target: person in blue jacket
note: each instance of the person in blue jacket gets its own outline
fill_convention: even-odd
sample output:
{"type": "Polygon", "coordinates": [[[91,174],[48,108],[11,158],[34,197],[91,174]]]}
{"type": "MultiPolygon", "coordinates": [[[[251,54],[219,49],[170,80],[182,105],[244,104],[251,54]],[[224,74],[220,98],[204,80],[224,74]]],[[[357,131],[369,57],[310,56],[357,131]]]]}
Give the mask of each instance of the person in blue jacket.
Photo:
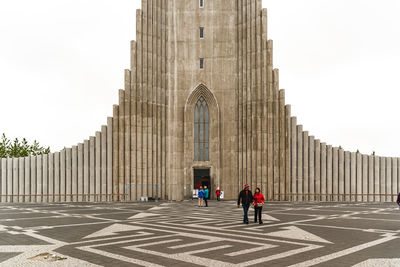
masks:
{"type": "Polygon", "coordinates": [[[198,205],[199,207],[203,207],[204,192],[202,186],[200,186],[198,190],[198,205]]]}
{"type": "Polygon", "coordinates": [[[208,207],[208,203],[207,199],[209,198],[209,190],[206,185],[205,187],[204,185],[204,200],[206,207],[208,207]]]}

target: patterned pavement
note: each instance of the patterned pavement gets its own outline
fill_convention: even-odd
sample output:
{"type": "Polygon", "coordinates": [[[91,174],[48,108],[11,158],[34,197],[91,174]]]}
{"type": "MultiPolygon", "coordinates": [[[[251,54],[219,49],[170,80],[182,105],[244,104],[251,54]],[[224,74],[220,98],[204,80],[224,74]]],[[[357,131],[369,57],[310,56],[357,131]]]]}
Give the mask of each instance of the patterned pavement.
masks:
{"type": "MultiPolygon", "coordinates": [[[[246,225],[242,224],[242,208],[238,209],[234,202],[228,201],[220,202],[210,201],[210,208],[198,208],[195,201],[183,202],[82,204],[73,203],[63,204],[26,204],[0,205],[0,266],[184,266],[366,266],[400,266],[400,212],[395,206],[388,204],[318,204],[269,203],[264,206],[263,225],[252,223],[246,225]],[[28,259],[44,252],[66,257],[66,260],[48,263],[28,259]]],[[[252,208],[249,219],[253,219],[252,208]]]]}

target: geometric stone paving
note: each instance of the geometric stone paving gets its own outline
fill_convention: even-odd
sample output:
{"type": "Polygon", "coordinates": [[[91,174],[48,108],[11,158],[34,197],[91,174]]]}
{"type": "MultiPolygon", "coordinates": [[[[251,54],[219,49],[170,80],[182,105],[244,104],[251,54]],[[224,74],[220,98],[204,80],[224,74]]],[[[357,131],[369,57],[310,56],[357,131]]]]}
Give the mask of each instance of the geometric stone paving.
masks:
{"type": "Polygon", "coordinates": [[[242,210],[232,201],[216,202],[211,200],[209,208],[198,208],[196,200],[183,202],[133,203],[106,203],[94,204],[90,203],[46,204],[8,204],[0,205],[0,266],[198,266],[374,266],[400,266],[400,212],[394,204],[318,204],[268,203],[263,208],[264,225],[251,223],[254,211],[250,210],[250,225],[242,224],[242,210]],[[48,264],[28,259],[46,251],[68,259],[48,264]]]}

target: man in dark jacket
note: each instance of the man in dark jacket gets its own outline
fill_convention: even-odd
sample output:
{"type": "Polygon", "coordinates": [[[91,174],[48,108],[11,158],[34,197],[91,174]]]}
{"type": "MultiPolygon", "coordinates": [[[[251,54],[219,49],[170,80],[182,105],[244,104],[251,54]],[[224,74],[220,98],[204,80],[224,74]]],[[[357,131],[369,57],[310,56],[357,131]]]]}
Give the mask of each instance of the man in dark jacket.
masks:
{"type": "Polygon", "coordinates": [[[248,218],[248,211],[251,203],[253,203],[253,197],[252,193],[249,189],[249,185],[245,183],[244,188],[239,194],[237,205],[240,207],[240,203],[242,203],[243,210],[244,212],[244,216],[243,223],[247,224],[249,223],[248,218]]]}
{"type": "MultiPolygon", "coordinates": [[[[396,201],[399,206],[400,206],[400,191],[398,195],[397,201],[396,201]]],[[[400,208],[399,207],[399,209],[400,209],[400,208]]]]}

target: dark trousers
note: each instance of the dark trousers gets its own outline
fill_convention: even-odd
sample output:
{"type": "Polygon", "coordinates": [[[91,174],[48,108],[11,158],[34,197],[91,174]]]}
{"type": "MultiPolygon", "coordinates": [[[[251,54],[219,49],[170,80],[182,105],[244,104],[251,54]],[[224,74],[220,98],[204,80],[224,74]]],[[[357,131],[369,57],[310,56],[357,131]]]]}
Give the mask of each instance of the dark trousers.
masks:
{"type": "Polygon", "coordinates": [[[259,218],[259,222],[262,222],[262,206],[260,207],[253,207],[255,208],[255,212],[254,215],[255,213],[254,217],[255,215],[254,219],[255,217],[254,221],[257,222],[257,217],[259,218]]]}
{"type": "Polygon", "coordinates": [[[217,199],[217,201],[220,201],[220,196],[218,194],[217,199]]]}
{"type": "Polygon", "coordinates": [[[243,220],[244,222],[248,222],[248,215],[249,205],[242,205],[244,213],[244,217],[243,220]]]}
{"type": "Polygon", "coordinates": [[[208,202],[206,197],[204,197],[204,201],[207,208],[208,206],[208,202]]]}

